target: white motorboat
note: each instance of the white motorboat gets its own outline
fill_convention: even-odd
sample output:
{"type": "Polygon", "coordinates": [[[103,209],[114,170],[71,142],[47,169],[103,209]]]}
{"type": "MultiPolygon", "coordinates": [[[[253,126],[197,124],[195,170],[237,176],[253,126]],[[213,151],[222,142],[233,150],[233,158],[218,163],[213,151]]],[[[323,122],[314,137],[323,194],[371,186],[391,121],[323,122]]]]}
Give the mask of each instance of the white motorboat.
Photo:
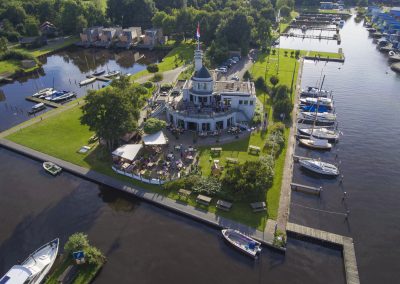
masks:
{"type": "Polygon", "coordinates": [[[47,161],[48,162],[44,162],[42,166],[46,171],[54,176],[58,174],[62,171],[62,168],[59,166],[51,162],[47,161]]]}
{"type": "Polygon", "coordinates": [[[339,171],[337,167],[335,165],[318,160],[314,159],[300,159],[299,162],[300,165],[305,168],[316,173],[318,173],[324,175],[335,176],[339,175],[339,171]]]}
{"type": "Polygon", "coordinates": [[[303,121],[306,122],[314,122],[322,124],[331,125],[335,123],[336,121],[336,114],[325,112],[317,112],[319,113],[311,112],[301,112],[298,117],[298,119],[303,121]]]}
{"type": "Polygon", "coordinates": [[[299,139],[299,143],[304,146],[310,148],[318,150],[329,150],[332,148],[332,144],[329,143],[328,140],[323,139],[319,139],[312,137],[309,139],[299,139]]]}
{"type": "Polygon", "coordinates": [[[36,93],[35,93],[31,96],[35,97],[39,97],[37,98],[48,96],[52,94],[55,90],[52,88],[45,88],[41,90],[40,90],[36,93]]]}
{"type": "Polygon", "coordinates": [[[323,97],[314,98],[310,97],[305,97],[307,98],[302,98],[300,99],[300,103],[306,105],[317,105],[326,107],[329,109],[333,109],[333,103],[332,99],[323,97]]]}
{"type": "Polygon", "coordinates": [[[43,110],[47,108],[46,107],[44,103],[37,103],[39,104],[35,104],[28,113],[30,114],[34,114],[43,110]]]}
{"type": "Polygon", "coordinates": [[[38,284],[42,282],[44,278],[48,273],[53,265],[58,253],[59,244],[59,240],[58,238],[44,245],[31,254],[26,260],[19,265],[14,265],[0,280],[0,284],[38,284]]]}
{"type": "Polygon", "coordinates": [[[319,139],[325,139],[331,141],[338,141],[339,139],[339,132],[334,130],[332,130],[325,128],[317,128],[313,127],[315,128],[298,128],[299,133],[305,135],[312,136],[319,139]]]}
{"type": "Polygon", "coordinates": [[[305,88],[307,89],[302,89],[300,95],[300,96],[305,97],[310,97],[314,98],[319,97],[326,97],[332,93],[326,90],[320,89],[316,87],[309,86],[305,88]]]}
{"type": "Polygon", "coordinates": [[[257,256],[261,251],[261,243],[243,234],[236,230],[230,229],[224,229],[223,228],[222,233],[225,239],[232,245],[239,250],[248,255],[252,257],[256,258],[257,256]]]}
{"type": "Polygon", "coordinates": [[[121,72],[116,70],[115,71],[111,71],[105,74],[104,77],[108,78],[118,76],[121,72]]]}
{"type": "Polygon", "coordinates": [[[96,77],[92,77],[81,81],[79,84],[79,86],[82,86],[90,84],[97,80],[97,79],[96,77]]]}
{"type": "Polygon", "coordinates": [[[54,102],[59,102],[68,100],[74,97],[76,97],[76,93],[67,91],[60,91],[53,93],[51,96],[45,97],[45,99],[54,102]]]}
{"type": "Polygon", "coordinates": [[[93,72],[93,76],[99,76],[105,73],[105,70],[103,69],[99,69],[101,70],[95,70],[97,71],[93,72]]]}

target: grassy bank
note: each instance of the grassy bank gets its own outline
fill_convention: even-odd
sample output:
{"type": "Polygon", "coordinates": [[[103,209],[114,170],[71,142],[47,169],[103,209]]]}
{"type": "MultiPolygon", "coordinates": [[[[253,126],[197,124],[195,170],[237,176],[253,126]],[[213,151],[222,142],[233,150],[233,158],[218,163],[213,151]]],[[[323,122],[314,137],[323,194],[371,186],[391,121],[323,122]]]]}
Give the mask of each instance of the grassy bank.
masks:
{"type": "MultiPolygon", "coordinates": [[[[195,44],[194,41],[187,41],[181,43],[170,51],[163,59],[158,65],[159,69],[159,72],[163,72],[168,71],[183,65],[191,61],[193,57],[193,52],[195,44]]],[[[132,79],[137,79],[144,76],[152,74],[145,69],[131,76],[132,79]]]]}

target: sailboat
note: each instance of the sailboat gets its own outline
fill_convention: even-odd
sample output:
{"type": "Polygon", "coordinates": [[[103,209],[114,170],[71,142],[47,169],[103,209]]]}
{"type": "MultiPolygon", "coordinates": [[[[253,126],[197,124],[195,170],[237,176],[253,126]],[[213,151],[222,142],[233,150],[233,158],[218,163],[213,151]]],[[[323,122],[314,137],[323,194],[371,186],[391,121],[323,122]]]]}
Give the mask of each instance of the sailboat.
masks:
{"type": "Polygon", "coordinates": [[[339,131],[333,130],[328,129],[323,127],[321,128],[317,128],[313,127],[315,128],[298,128],[298,132],[303,135],[312,136],[319,139],[325,139],[329,141],[333,141],[335,142],[339,140],[339,131]]]}
{"type": "Polygon", "coordinates": [[[309,105],[314,105],[318,104],[327,108],[330,110],[333,109],[333,103],[332,99],[328,98],[321,97],[315,98],[308,97],[306,98],[301,98],[300,100],[300,104],[309,105]]]}
{"type": "Polygon", "coordinates": [[[333,125],[336,121],[336,114],[327,112],[301,112],[298,117],[299,120],[306,123],[313,122],[315,121],[316,124],[323,125],[333,125]]]}
{"type": "Polygon", "coordinates": [[[323,162],[318,159],[319,160],[313,159],[299,159],[299,164],[304,168],[311,171],[322,175],[335,176],[339,175],[339,169],[334,165],[329,163],[323,162]]]}
{"type": "Polygon", "coordinates": [[[58,253],[59,244],[59,240],[58,238],[42,246],[35,251],[24,261],[19,265],[14,265],[0,280],[0,284],[38,284],[42,282],[44,278],[48,273],[54,263],[58,253]]]}
{"type": "Polygon", "coordinates": [[[300,95],[300,96],[305,97],[327,97],[332,93],[326,90],[320,89],[317,87],[315,87],[309,86],[305,88],[307,89],[302,89],[300,95]]]}

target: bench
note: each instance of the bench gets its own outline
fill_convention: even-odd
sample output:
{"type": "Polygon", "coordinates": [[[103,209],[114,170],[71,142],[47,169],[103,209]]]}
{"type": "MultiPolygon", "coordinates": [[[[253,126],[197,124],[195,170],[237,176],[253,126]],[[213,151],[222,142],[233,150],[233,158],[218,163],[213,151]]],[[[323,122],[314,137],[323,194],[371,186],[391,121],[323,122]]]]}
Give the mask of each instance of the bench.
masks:
{"type": "Polygon", "coordinates": [[[257,146],[251,145],[250,145],[248,149],[249,152],[252,153],[259,154],[261,150],[261,148],[257,146]]]}
{"type": "Polygon", "coordinates": [[[196,199],[196,202],[207,206],[209,205],[212,199],[211,197],[206,196],[199,194],[196,199]]]}
{"type": "Polygon", "coordinates": [[[231,209],[232,205],[232,203],[222,200],[218,200],[216,206],[218,208],[225,211],[229,211],[231,209]]]}
{"type": "Polygon", "coordinates": [[[258,212],[265,211],[267,210],[266,203],[264,202],[253,202],[255,203],[250,203],[251,208],[252,206],[253,212],[258,212]]]}
{"type": "Polygon", "coordinates": [[[220,154],[220,153],[222,150],[223,149],[219,147],[217,148],[211,148],[211,153],[214,153],[212,154],[216,153],[220,154]]]}
{"type": "Polygon", "coordinates": [[[227,159],[226,157],[226,163],[229,164],[238,164],[238,159],[234,158],[233,158],[228,157],[227,159]]]}
{"type": "Polygon", "coordinates": [[[178,194],[180,196],[188,198],[192,192],[188,190],[184,189],[179,189],[178,194]]]}

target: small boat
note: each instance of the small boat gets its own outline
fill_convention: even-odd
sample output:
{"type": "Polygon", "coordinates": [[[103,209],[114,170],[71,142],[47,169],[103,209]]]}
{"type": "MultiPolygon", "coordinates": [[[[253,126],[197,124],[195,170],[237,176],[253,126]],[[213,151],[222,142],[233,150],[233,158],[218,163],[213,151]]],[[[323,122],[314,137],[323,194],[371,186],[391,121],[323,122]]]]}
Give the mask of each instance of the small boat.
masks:
{"type": "Polygon", "coordinates": [[[345,21],[344,20],[340,20],[339,22],[339,26],[343,27],[345,23],[345,21]]]}
{"type": "Polygon", "coordinates": [[[48,96],[52,94],[55,90],[52,88],[45,88],[41,90],[40,90],[36,93],[35,93],[31,96],[35,97],[39,97],[37,98],[48,96]]]}
{"type": "Polygon", "coordinates": [[[315,112],[317,111],[321,113],[324,112],[332,112],[327,107],[323,106],[312,105],[301,105],[300,108],[302,111],[307,112],[315,112]]]}
{"type": "Polygon", "coordinates": [[[60,91],[53,93],[51,96],[45,97],[45,99],[54,102],[59,102],[71,99],[71,98],[76,97],[76,94],[74,92],[64,91],[60,91]]]}
{"type": "Polygon", "coordinates": [[[312,137],[309,139],[299,139],[300,144],[306,147],[319,150],[329,150],[332,148],[332,144],[329,143],[328,140],[323,139],[319,139],[312,137]]]}
{"type": "Polygon", "coordinates": [[[44,162],[43,165],[43,167],[46,171],[54,176],[58,174],[62,171],[62,168],[59,166],[51,162],[44,162]]]}
{"type": "Polygon", "coordinates": [[[318,173],[324,175],[335,176],[339,175],[339,170],[335,165],[318,160],[314,159],[300,159],[299,162],[300,165],[305,168],[316,173],[318,173]]]}
{"type": "Polygon", "coordinates": [[[256,258],[261,251],[261,243],[243,234],[236,230],[230,229],[224,229],[223,228],[222,233],[225,239],[232,245],[239,250],[248,255],[254,258],[256,258]]]}
{"type": "Polygon", "coordinates": [[[81,81],[79,84],[79,86],[82,86],[90,84],[97,80],[95,77],[92,77],[81,81]]]}
{"type": "Polygon", "coordinates": [[[339,140],[339,132],[334,130],[330,130],[326,128],[298,128],[299,133],[303,135],[312,136],[319,139],[325,139],[329,141],[333,141],[335,142],[339,140]]]}
{"type": "Polygon", "coordinates": [[[307,29],[307,26],[306,25],[302,25],[301,28],[301,29],[304,33],[307,29]]]}
{"type": "Polygon", "coordinates": [[[327,97],[332,93],[326,90],[320,89],[316,87],[309,86],[305,88],[307,89],[302,89],[300,95],[302,97],[313,97],[311,98],[318,97],[327,97]]]}
{"type": "Polygon", "coordinates": [[[315,105],[324,106],[328,108],[329,109],[333,109],[333,103],[332,99],[323,97],[313,98],[308,97],[306,98],[301,98],[300,100],[300,104],[309,105],[315,105]]]}
{"type": "Polygon", "coordinates": [[[336,121],[336,114],[331,113],[327,112],[316,113],[314,112],[301,112],[299,115],[298,119],[303,121],[306,122],[313,122],[315,121],[316,123],[330,125],[334,124],[336,121]]]}
{"type": "Polygon", "coordinates": [[[105,74],[104,77],[108,78],[117,76],[118,75],[122,72],[116,70],[115,71],[111,71],[105,74]]]}
{"type": "Polygon", "coordinates": [[[39,104],[35,104],[28,113],[30,114],[34,114],[43,110],[47,108],[46,107],[44,103],[37,103],[39,104]]]}
{"type": "Polygon", "coordinates": [[[59,242],[58,238],[44,245],[31,254],[26,260],[19,265],[14,265],[0,280],[0,284],[37,284],[41,283],[50,270],[54,263],[58,254],[59,242]]]}
{"type": "Polygon", "coordinates": [[[376,31],[376,29],[374,28],[367,28],[367,31],[370,33],[375,33],[376,31]]]}
{"type": "Polygon", "coordinates": [[[96,70],[95,73],[94,71],[92,75],[95,76],[99,76],[105,73],[105,70],[103,69],[99,69],[101,70],[96,70]]]}
{"type": "Polygon", "coordinates": [[[389,61],[394,62],[400,62],[400,54],[398,54],[393,51],[389,51],[389,61]]]}

